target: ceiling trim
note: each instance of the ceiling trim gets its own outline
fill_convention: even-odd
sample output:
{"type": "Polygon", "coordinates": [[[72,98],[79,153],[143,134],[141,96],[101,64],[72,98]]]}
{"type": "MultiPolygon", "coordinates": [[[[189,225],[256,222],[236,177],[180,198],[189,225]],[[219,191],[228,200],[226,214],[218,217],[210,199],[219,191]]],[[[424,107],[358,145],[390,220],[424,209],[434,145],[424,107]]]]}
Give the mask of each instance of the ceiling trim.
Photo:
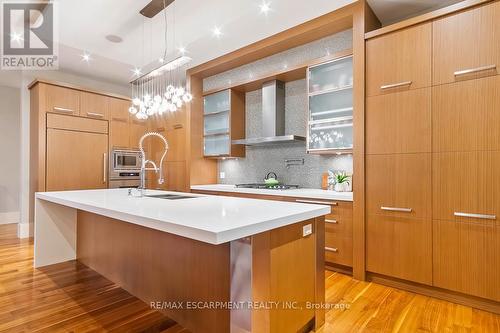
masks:
{"type": "Polygon", "coordinates": [[[373,31],[371,31],[365,34],[365,40],[369,39],[385,34],[419,24],[428,21],[453,13],[462,10],[471,8],[490,2],[494,2],[499,0],[467,0],[427,13],[405,20],[387,26],[373,31]]]}
{"type": "Polygon", "coordinates": [[[358,2],[354,2],[331,12],[254,43],[192,68],[187,71],[188,75],[202,78],[211,76],[269,56],[322,38],[353,27],[353,15],[356,11],[358,2]]]}

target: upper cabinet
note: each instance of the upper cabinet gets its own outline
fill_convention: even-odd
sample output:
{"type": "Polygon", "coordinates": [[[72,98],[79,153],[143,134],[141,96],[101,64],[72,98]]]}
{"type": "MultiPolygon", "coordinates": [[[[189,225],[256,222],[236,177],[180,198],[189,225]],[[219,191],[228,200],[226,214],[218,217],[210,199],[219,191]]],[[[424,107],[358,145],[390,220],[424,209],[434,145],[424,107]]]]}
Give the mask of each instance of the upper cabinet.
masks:
{"type": "Polygon", "coordinates": [[[106,120],[109,119],[109,97],[93,93],[87,92],[81,92],[80,101],[80,111],[79,116],[106,120]]]}
{"type": "Polygon", "coordinates": [[[245,136],[245,94],[229,89],[220,92],[205,96],[204,99],[204,126],[203,130],[204,142],[204,157],[245,157],[245,150],[244,146],[231,144],[233,140],[243,139],[245,136]]]}
{"type": "Polygon", "coordinates": [[[366,42],[366,87],[368,96],[372,96],[431,86],[431,73],[432,23],[427,23],[371,39],[366,42]]]}
{"type": "Polygon", "coordinates": [[[68,88],[55,85],[44,85],[45,93],[44,98],[45,96],[46,105],[45,112],[54,112],[61,113],[69,115],[80,115],[80,91],[78,90],[68,88]]]}
{"type": "Polygon", "coordinates": [[[326,153],[346,151],[350,152],[353,147],[353,60],[352,56],[348,56],[308,68],[308,75],[309,115],[308,127],[307,150],[311,153],[326,153]]]}
{"type": "Polygon", "coordinates": [[[434,68],[433,83],[435,85],[497,74],[500,63],[500,1],[494,3],[453,15],[434,21],[433,26],[433,64],[434,68]]]}

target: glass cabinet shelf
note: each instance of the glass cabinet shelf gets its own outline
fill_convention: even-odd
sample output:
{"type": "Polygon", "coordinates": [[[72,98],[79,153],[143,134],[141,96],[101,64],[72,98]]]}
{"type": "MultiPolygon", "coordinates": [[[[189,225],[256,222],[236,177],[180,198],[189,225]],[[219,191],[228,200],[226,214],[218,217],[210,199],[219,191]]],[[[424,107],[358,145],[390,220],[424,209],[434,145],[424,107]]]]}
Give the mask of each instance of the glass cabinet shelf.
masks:
{"type": "Polygon", "coordinates": [[[352,56],[348,56],[308,68],[308,100],[309,104],[308,137],[307,142],[308,152],[334,153],[347,150],[352,150],[353,146],[353,83],[352,56]]]}
{"type": "Polygon", "coordinates": [[[352,87],[353,83],[353,60],[352,56],[349,56],[315,66],[309,68],[309,94],[316,94],[331,91],[340,90],[352,87]]]}
{"type": "Polygon", "coordinates": [[[209,157],[244,157],[244,147],[236,147],[232,144],[232,140],[242,139],[242,137],[232,137],[231,133],[238,133],[244,136],[245,125],[244,112],[244,108],[245,94],[228,89],[204,97],[203,126],[204,156],[209,157]]]}

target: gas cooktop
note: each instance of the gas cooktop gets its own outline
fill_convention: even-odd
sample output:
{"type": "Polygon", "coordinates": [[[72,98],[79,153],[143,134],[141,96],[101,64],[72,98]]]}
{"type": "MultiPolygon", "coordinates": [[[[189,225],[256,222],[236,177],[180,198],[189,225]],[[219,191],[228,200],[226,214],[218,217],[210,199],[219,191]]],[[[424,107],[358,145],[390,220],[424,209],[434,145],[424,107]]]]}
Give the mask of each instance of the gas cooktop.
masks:
{"type": "Polygon", "coordinates": [[[288,185],[284,184],[269,186],[265,184],[259,183],[256,183],[252,184],[236,184],[236,187],[239,188],[261,189],[268,189],[281,190],[296,189],[300,187],[297,185],[288,185]]]}

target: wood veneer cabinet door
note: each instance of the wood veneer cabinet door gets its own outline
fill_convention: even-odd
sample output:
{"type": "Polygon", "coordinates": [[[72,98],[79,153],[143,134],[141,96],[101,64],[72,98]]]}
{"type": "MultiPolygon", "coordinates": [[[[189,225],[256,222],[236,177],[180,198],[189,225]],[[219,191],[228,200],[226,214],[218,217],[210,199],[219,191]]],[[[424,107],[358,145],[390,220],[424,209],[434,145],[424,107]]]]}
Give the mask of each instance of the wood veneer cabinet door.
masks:
{"type": "Polygon", "coordinates": [[[417,219],[393,216],[375,215],[369,214],[367,218],[366,249],[366,262],[368,271],[429,285],[432,285],[432,223],[430,219],[417,219]]]}
{"type": "Polygon", "coordinates": [[[371,155],[366,156],[366,201],[367,213],[373,215],[382,215],[397,216],[407,218],[431,218],[431,178],[432,174],[431,167],[431,153],[419,153],[415,154],[371,155]]]}
{"type": "Polygon", "coordinates": [[[439,153],[433,154],[433,219],[469,222],[497,221],[492,217],[500,218],[500,151],[476,151],[474,152],[459,152],[439,153]],[[465,214],[474,214],[485,215],[480,217],[468,216],[461,216],[465,214]]]}
{"type": "Polygon", "coordinates": [[[433,152],[488,150],[500,150],[500,75],[484,78],[433,87],[433,152]]]}
{"type": "Polygon", "coordinates": [[[431,23],[426,23],[371,39],[366,42],[366,77],[367,95],[372,96],[404,90],[426,87],[431,86],[431,67],[432,27],[431,23]]]}
{"type": "Polygon", "coordinates": [[[51,85],[46,85],[46,112],[56,112],[65,114],[70,115],[79,115],[80,111],[80,91],[63,87],[51,85]]]}
{"type": "Polygon", "coordinates": [[[167,157],[167,161],[186,161],[186,129],[182,127],[183,128],[178,128],[166,131],[165,135],[169,144],[169,151],[167,157]]]}
{"type": "Polygon", "coordinates": [[[431,152],[431,88],[425,88],[385,95],[376,96],[367,98],[366,111],[366,154],[405,153],[431,152]]]}
{"type": "Polygon", "coordinates": [[[118,147],[125,148],[129,147],[130,140],[129,139],[129,132],[130,128],[128,108],[130,107],[130,102],[128,101],[114,98],[110,98],[108,102],[109,106],[110,132],[110,147],[118,147]]]}
{"type": "Polygon", "coordinates": [[[333,233],[325,232],[325,261],[336,264],[347,266],[352,266],[353,257],[352,242],[352,238],[348,237],[343,237],[333,233]]]}
{"type": "Polygon", "coordinates": [[[63,130],[49,128],[47,131],[47,164],[46,187],[47,191],[97,189],[107,188],[107,169],[108,136],[105,134],[82,132],[63,130]]]}
{"type": "Polygon", "coordinates": [[[434,285],[439,287],[493,300],[500,301],[500,225],[494,221],[490,221],[482,223],[470,223],[454,221],[434,220],[434,252],[433,257],[434,285]]]}
{"type": "Polygon", "coordinates": [[[101,119],[105,120],[109,119],[109,104],[110,98],[105,96],[93,93],[85,92],[81,92],[81,101],[80,116],[101,119]]]}
{"type": "Polygon", "coordinates": [[[184,192],[188,191],[186,184],[186,166],[185,162],[166,162],[165,165],[166,188],[167,190],[184,192]]]}
{"type": "Polygon", "coordinates": [[[133,119],[136,117],[134,117],[130,120],[130,124],[129,133],[130,134],[129,141],[129,147],[132,148],[139,148],[139,141],[142,136],[146,133],[148,132],[148,126],[147,121],[137,119],[133,119]]]}
{"type": "Polygon", "coordinates": [[[486,75],[496,75],[500,66],[500,2],[496,2],[473,9],[465,11],[455,15],[451,15],[433,22],[433,85],[453,82],[459,80],[471,79],[486,75]],[[454,72],[471,71],[458,75],[454,72]]]}

